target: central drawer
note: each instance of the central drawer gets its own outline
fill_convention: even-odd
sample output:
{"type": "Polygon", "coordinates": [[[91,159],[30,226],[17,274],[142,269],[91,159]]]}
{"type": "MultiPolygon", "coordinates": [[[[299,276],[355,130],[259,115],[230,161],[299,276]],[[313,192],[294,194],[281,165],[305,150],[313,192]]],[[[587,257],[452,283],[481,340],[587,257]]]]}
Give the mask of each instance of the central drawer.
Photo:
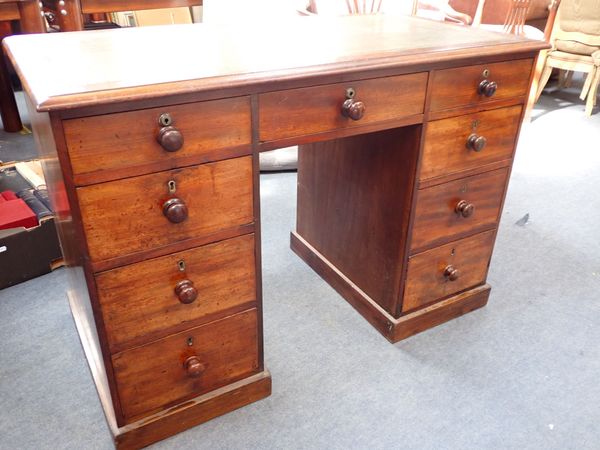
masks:
{"type": "Polygon", "coordinates": [[[146,175],[79,188],[77,192],[90,258],[94,262],[142,251],[201,236],[206,236],[224,229],[229,229],[253,222],[252,157],[248,156],[224,161],[146,175]]]}
{"type": "Polygon", "coordinates": [[[392,120],[423,113],[428,73],[413,74],[355,81],[259,94],[259,135],[262,142],[320,133],[392,120]],[[342,106],[347,98],[348,88],[354,92],[353,100],[364,105],[364,114],[360,119],[354,120],[342,114],[342,106]]]}
{"type": "Polygon", "coordinates": [[[96,284],[111,354],[133,345],[146,342],[189,327],[189,323],[256,301],[256,276],[254,250],[254,235],[250,234],[126,266],[96,274],[96,284]]]}
{"type": "Polygon", "coordinates": [[[130,422],[163,408],[210,391],[250,375],[259,369],[257,309],[252,309],[154,342],[140,347],[117,354],[112,357],[113,367],[122,410],[126,421],[130,422]]]}

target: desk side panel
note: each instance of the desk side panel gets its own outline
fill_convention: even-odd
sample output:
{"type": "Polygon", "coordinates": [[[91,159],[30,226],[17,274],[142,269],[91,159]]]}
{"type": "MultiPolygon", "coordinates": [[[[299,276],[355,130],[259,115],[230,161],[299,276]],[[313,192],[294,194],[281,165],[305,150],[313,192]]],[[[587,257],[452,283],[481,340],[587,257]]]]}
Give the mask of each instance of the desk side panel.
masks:
{"type": "Polygon", "coordinates": [[[110,394],[116,392],[112,388],[112,366],[104,358],[102,339],[103,324],[97,322],[99,315],[94,313],[94,307],[90,292],[95,292],[89,287],[93,280],[85,266],[86,245],[71,177],[68,171],[70,166],[63,164],[67,158],[61,147],[63,143],[61,120],[46,113],[38,113],[32,104],[31,99],[26,98],[37,149],[42,166],[51,202],[56,217],[55,221],[64,259],[68,270],[69,288],[68,294],[72,312],[96,387],[104,409],[108,423],[112,431],[116,430],[118,420],[114,411],[120,411],[117,396],[110,394]]]}

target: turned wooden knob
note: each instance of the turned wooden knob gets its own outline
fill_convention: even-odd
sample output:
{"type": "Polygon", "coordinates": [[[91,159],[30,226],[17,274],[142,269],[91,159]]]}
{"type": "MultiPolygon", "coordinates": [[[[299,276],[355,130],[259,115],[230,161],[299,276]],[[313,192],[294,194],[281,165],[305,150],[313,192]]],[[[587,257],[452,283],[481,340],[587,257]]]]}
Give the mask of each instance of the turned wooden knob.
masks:
{"type": "Polygon", "coordinates": [[[455,208],[455,212],[462,216],[466,218],[471,216],[473,214],[474,210],[474,205],[469,203],[468,202],[464,200],[460,200],[457,204],[455,208]]]}
{"type": "Polygon", "coordinates": [[[194,285],[192,281],[188,280],[183,280],[178,282],[174,289],[176,295],[181,303],[186,304],[191,304],[196,300],[198,296],[198,292],[194,285]]]}
{"type": "Polygon", "coordinates": [[[186,205],[181,199],[177,198],[173,198],[166,201],[163,205],[163,213],[168,220],[173,223],[180,223],[187,219],[188,215],[188,210],[186,205]]]}
{"type": "Polygon", "coordinates": [[[169,152],[174,152],[180,149],[183,145],[184,140],[182,134],[179,130],[172,126],[167,126],[160,129],[157,136],[157,140],[163,149],[169,152]]]}
{"type": "Polygon", "coordinates": [[[467,147],[477,152],[478,152],[482,151],[485,147],[487,143],[487,139],[485,137],[477,135],[478,134],[471,134],[468,138],[467,143],[467,147]]]}
{"type": "Polygon", "coordinates": [[[478,93],[487,97],[492,97],[495,93],[498,87],[496,82],[485,79],[485,80],[481,81],[478,87],[478,93]]]}
{"type": "Polygon", "coordinates": [[[365,106],[363,102],[354,100],[353,97],[345,100],[342,106],[342,114],[346,117],[348,117],[353,120],[360,120],[363,116],[365,112],[365,106]]]}
{"type": "Polygon", "coordinates": [[[206,369],[204,365],[197,356],[192,356],[187,358],[184,363],[184,367],[188,375],[195,378],[200,376],[206,369]]]}
{"type": "Polygon", "coordinates": [[[448,265],[444,270],[444,277],[448,279],[450,281],[454,281],[458,279],[459,277],[459,271],[452,265],[448,265]]]}

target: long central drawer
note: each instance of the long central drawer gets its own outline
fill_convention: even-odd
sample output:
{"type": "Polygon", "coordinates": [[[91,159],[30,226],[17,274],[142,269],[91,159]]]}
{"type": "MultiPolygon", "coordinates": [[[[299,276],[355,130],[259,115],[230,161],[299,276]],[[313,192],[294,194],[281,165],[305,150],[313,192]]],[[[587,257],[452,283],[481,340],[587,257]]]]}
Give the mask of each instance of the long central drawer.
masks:
{"type": "Polygon", "coordinates": [[[85,187],[77,189],[91,261],[99,261],[150,249],[235,227],[253,222],[252,157],[248,156],[224,161],[157,173],[85,187]],[[187,218],[181,218],[184,207],[187,211],[187,218]]]}

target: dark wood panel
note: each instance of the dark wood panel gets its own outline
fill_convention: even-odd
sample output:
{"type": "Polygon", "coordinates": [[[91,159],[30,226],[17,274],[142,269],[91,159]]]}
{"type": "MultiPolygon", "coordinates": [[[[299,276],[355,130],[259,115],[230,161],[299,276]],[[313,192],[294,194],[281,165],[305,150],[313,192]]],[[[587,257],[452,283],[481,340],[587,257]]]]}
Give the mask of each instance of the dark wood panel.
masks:
{"type": "Polygon", "coordinates": [[[488,164],[512,158],[522,110],[521,105],[435,121],[429,122],[427,128],[423,148],[423,154],[419,177],[421,181],[479,167],[488,164]],[[482,150],[477,151],[466,144],[471,136],[480,139],[485,139],[486,144],[482,150]]]}
{"type": "Polygon", "coordinates": [[[424,109],[425,92],[427,72],[368,80],[349,81],[342,83],[266,93],[259,95],[259,135],[262,142],[320,133],[333,130],[359,126],[411,116],[422,113],[424,109]],[[364,116],[357,121],[342,115],[342,106],[347,98],[347,89],[353,89],[356,95],[350,100],[364,104],[364,116]]]}
{"type": "Polygon", "coordinates": [[[113,355],[113,364],[124,417],[130,423],[144,416],[150,415],[158,410],[241,379],[258,371],[257,318],[256,308],[154,342],[137,348],[113,355]],[[186,365],[190,358],[197,358],[198,367],[192,368],[186,365]]]}
{"type": "Polygon", "coordinates": [[[418,191],[417,201],[411,241],[411,254],[416,252],[423,248],[449,241],[461,236],[487,228],[495,227],[498,222],[504,193],[508,175],[508,167],[424,189],[418,191]],[[461,214],[458,208],[460,202],[473,208],[471,215],[466,217],[461,214]]]}
{"type": "Polygon", "coordinates": [[[230,147],[245,148],[246,154],[250,153],[251,134],[250,129],[250,103],[248,97],[235,98],[169,106],[158,108],[66,120],[64,126],[71,164],[74,175],[102,173],[104,181],[111,178],[106,176],[107,170],[134,168],[145,165],[150,162],[167,164],[173,168],[177,165],[184,165],[221,159],[219,151],[230,147]],[[179,132],[183,140],[183,145],[178,151],[167,151],[158,143],[157,136],[160,129],[159,117],[166,113],[171,116],[174,133],[179,132]]]}
{"type": "Polygon", "coordinates": [[[455,108],[471,104],[484,103],[507,98],[523,96],[527,94],[529,85],[529,75],[532,68],[533,58],[496,63],[476,65],[459,68],[440,70],[434,71],[432,75],[433,79],[432,96],[430,108],[433,111],[455,108]],[[479,94],[478,85],[485,79],[496,82],[498,87],[496,93],[490,97],[479,94]],[[489,76],[484,76],[484,70],[489,70],[489,76]]]}
{"type": "Polygon", "coordinates": [[[495,229],[442,246],[413,256],[409,257],[407,279],[401,311],[406,312],[461,291],[484,283],[492,252],[495,236],[495,229]],[[450,267],[457,271],[450,275],[450,267]]]}
{"type": "Polygon", "coordinates": [[[252,157],[248,156],[230,160],[110,182],[77,189],[91,261],[100,261],[213,233],[228,228],[233,228],[253,221],[252,157]],[[181,223],[173,223],[163,215],[163,204],[171,198],[178,198],[186,204],[189,217],[181,223]],[[170,180],[176,181],[176,192],[170,195],[167,187],[170,180]]]}
{"type": "Polygon", "coordinates": [[[421,126],[407,127],[302,146],[299,151],[297,233],[369,296],[386,310],[393,314],[398,295],[415,174],[421,126]]]}
{"type": "Polygon", "coordinates": [[[215,315],[254,301],[256,295],[254,253],[254,235],[246,235],[131,265],[101,273],[96,276],[96,282],[111,352],[117,352],[129,347],[154,340],[189,327],[191,323],[215,315]],[[180,299],[174,287],[189,280],[197,298],[190,303],[181,303],[188,300],[192,297],[180,299]]]}

